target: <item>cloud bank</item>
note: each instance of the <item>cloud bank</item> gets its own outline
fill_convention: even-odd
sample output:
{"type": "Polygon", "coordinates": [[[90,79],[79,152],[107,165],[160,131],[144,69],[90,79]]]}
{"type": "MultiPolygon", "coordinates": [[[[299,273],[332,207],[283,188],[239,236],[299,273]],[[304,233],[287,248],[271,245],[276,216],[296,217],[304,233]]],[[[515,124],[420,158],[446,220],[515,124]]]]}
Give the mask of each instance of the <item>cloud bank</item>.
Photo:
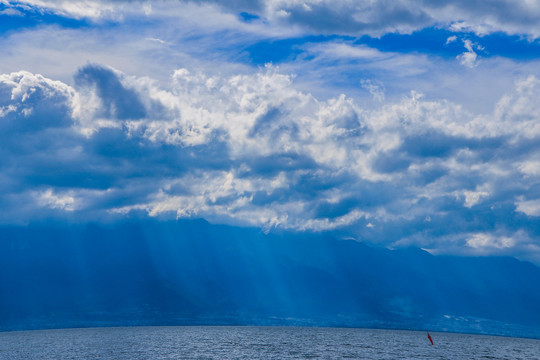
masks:
{"type": "Polygon", "coordinates": [[[538,21],[540,17],[540,5],[533,1],[521,0],[516,1],[506,0],[485,1],[447,0],[428,1],[424,0],[381,0],[377,1],[359,0],[336,1],[324,0],[256,0],[252,1],[232,0],[181,1],[90,1],[36,0],[2,1],[14,8],[27,5],[40,7],[64,16],[93,19],[97,21],[104,19],[122,21],[127,13],[149,15],[155,12],[168,11],[170,15],[179,12],[187,4],[194,4],[203,8],[210,6],[226,9],[235,13],[245,12],[256,14],[255,21],[263,21],[276,26],[296,26],[312,32],[329,34],[364,35],[380,36],[386,33],[409,33],[428,27],[439,26],[458,32],[473,32],[480,35],[502,32],[513,35],[522,35],[534,40],[540,36],[538,21]]]}
{"type": "Polygon", "coordinates": [[[435,253],[512,255],[540,263],[538,216],[540,212],[539,112],[538,6],[528,1],[338,1],[115,1],[4,1],[0,1],[0,44],[4,50],[0,71],[0,216],[3,224],[59,219],[66,221],[112,221],[124,217],[203,218],[219,223],[258,227],[267,231],[323,231],[393,247],[416,245],[435,253]]]}
{"type": "Polygon", "coordinates": [[[136,77],[99,64],[88,64],[77,71],[73,86],[25,71],[0,75],[1,210],[4,224],[52,217],[85,220],[142,214],[160,217],[203,217],[215,222],[299,231],[333,231],[390,246],[417,245],[435,252],[483,254],[509,254],[537,260],[540,250],[537,242],[540,193],[538,185],[540,124],[538,98],[540,94],[540,80],[533,76],[517,81],[487,114],[472,114],[453,102],[428,100],[414,91],[401,99],[367,110],[345,95],[323,99],[296,88],[293,77],[270,65],[252,74],[215,75],[183,68],[176,69],[166,86],[147,77],[136,77]]]}

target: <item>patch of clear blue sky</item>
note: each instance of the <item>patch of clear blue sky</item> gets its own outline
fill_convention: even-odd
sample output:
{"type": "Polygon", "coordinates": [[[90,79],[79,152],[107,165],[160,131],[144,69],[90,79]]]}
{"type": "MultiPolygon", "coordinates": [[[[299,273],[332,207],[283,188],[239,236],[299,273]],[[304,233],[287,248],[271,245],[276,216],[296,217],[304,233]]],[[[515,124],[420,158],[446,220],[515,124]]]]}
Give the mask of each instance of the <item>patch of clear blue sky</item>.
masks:
{"type": "Polygon", "coordinates": [[[499,56],[517,60],[530,60],[540,58],[540,43],[536,41],[532,42],[517,36],[511,36],[500,33],[479,37],[471,33],[454,33],[443,29],[429,28],[410,34],[388,34],[380,38],[365,36],[356,39],[349,36],[340,36],[336,35],[328,36],[308,36],[296,38],[269,40],[265,40],[249,45],[245,49],[249,54],[250,59],[253,64],[260,65],[266,63],[277,63],[295,60],[300,55],[304,53],[305,45],[311,43],[318,43],[343,41],[358,45],[364,45],[384,52],[407,53],[417,53],[438,56],[445,58],[454,58],[465,51],[463,40],[467,39],[482,47],[482,50],[474,49],[483,57],[499,56]],[[452,36],[458,37],[455,41],[446,44],[447,39],[452,36]]]}
{"type": "Polygon", "coordinates": [[[241,12],[239,15],[242,20],[246,22],[250,22],[254,20],[260,19],[261,18],[257,15],[245,12],[241,12]]]}
{"type": "Polygon", "coordinates": [[[56,25],[67,28],[77,28],[90,26],[86,20],[80,19],[75,19],[40,10],[27,7],[17,7],[11,8],[4,4],[0,4],[0,12],[12,9],[17,11],[19,14],[12,14],[8,13],[0,14],[0,35],[8,32],[31,28],[43,25],[56,25]]]}
{"type": "Polygon", "coordinates": [[[356,40],[354,44],[361,44],[375,48],[381,51],[386,51],[402,53],[420,53],[431,54],[446,57],[454,57],[458,54],[464,51],[463,40],[468,39],[484,48],[484,50],[479,51],[483,57],[500,56],[518,60],[527,60],[540,58],[540,44],[539,40],[531,41],[516,35],[511,36],[503,33],[496,33],[484,36],[478,36],[473,33],[466,33],[452,32],[448,30],[433,27],[420,30],[409,35],[391,33],[378,38],[364,36],[356,40]],[[452,36],[457,36],[456,41],[446,44],[447,39],[452,36]]]}
{"type": "MultiPolygon", "coordinates": [[[[261,65],[267,63],[278,63],[292,61],[305,52],[305,44],[343,41],[358,45],[364,45],[384,52],[407,53],[418,53],[439,56],[445,58],[454,58],[465,51],[463,40],[467,39],[484,49],[474,49],[483,57],[499,56],[519,60],[530,60],[540,58],[540,44],[539,40],[531,41],[516,35],[512,36],[502,33],[496,33],[480,37],[473,33],[459,33],[440,28],[431,27],[408,34],[390,33],[378,38],[369,36],[358,37],[334,35],[313,35],[301,37],[282,39],[268,39],[247,46],[245,50],[249,55],[250,62],[256,65],[261,65]],[[456,36],[456,40],[447,44],[447,39],[452,36],[456,36]]],[[[258,16],[247,13],[238,14],[242,20],[248,22],[259,19],[258,16]]]]}

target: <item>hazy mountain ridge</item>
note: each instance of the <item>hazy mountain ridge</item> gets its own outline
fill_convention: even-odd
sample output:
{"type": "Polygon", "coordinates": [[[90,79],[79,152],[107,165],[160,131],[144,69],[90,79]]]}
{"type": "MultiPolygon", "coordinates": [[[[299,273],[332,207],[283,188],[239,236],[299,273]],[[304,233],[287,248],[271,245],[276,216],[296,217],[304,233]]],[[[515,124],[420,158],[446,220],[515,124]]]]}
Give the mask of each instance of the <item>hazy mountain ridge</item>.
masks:
{"type": "Polygon", "coordinates": [[[109,225],[75,225],[71,227],[48,225],[0,228],[0,330],[76,326],[164,324],[288,324],[406,328],[477,332],[540,337],[540,267],[511,258],[469,258],[433,255],[418,249],[388,250],[349,240],[339,240],[322,235],[282,233],[266,235],[257,230],[213,225],[201,220],[173,222],[143,221],[109,225]]]}

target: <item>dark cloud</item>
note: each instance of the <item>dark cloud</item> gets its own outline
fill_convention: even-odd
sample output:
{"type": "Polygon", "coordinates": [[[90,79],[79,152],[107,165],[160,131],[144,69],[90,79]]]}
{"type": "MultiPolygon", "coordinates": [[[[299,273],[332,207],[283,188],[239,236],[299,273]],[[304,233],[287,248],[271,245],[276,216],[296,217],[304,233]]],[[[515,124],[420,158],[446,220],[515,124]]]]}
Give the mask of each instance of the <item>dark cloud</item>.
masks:
{"type": "Polygon", "coordinates": [[[141,102],[137,93],[132,89],[127,88],[122,84],[117,75],[112,70],[96,64],[88,64],[80,69],[75,76],[75,81],[78,86],[82,88],[95,88],[96,93],[100,98],[103,104],[102,108],[103,116],[121,119],[140,119],[146,117],[146,110],[144,106],[141,102]]]}
{"type": "Polygon", "coordinates": [[[317,218],[334,218],[346,215],[358,206],[358,199],[353,197],[349,198],[346,198],[336,203],[325,201],[323,201],[317,204],[314,210],[314,216],[317,218]]]}
{"type": "Polygon", "coordinates": [[[410,166],[411,160],[398,151],[391,151],[391,152],[379,154],[372,164],[373,169],[381,173],[393,173],[405,170],[410,166]]]}
{"type": "MultiPolygon", "coordinates": [[[[479,0],[475,1],[460,0],[456,1],[450,0],[437,0],[433,1],[427,0],[422,0],[422,4],[427,7],[441,11],[449,10],[452,8],[459,10],[460,15],[472,18],[476,17],[479,18],[490,17],[495,18],[498,22],[517,25],[518,24],[534,26],[538,25],[538,13],[539,9],[537,5],[526,1],[515,1],[501,0],[483,1],[479,0]]],[[[456,18],[456,21],[463,19],[456,18]]]]}
{"type": "Polygon", "coordinates": [[[318,168],[316,161],[305,154],[289,153],[277,153],[267,156],[262,156],[255,158],[247,159],[246,163],[249,167],[251,171],[245,174],[249,174],[257,176],[261,175],[266,176],[274,176],[283,171],[288,172],[300,170],[306,170],[318,168]]]}
{"type": "Polygon", "coordinates": [[[481,33],[502,31],[512,34],[520,34],[535,37],[540,36],[537,28],[540,9],[535,3],[524,1],[497,0],[488,2],[479,0],[473,1],[462,0],[458,1],[443,0],[433,1],[399,0],[339,2],[331,1],[306,1],[302,2],[282,0],[277,2],[259,1],[248,2],[242,1],[207,1],[218,4],[235,12],[250,11],[264,17],[290,24],[303,26],[316,33],[361,35],[366,34],[378,36],[392,32],[408,33],[428,27],[439,26],[450,26],[461,22],[465,29],[481,33]]]}
{"type": "Polygon", "coordinates": [[[437,164],[435,164],[430,166],[426,166],[417,172],[416,174],[412,173],[411,178],[412,182],[420,186],[424,186],[428,184],[432,183],[440,179],[444,176],[448,174],[449,169],[437,164]]]}
{"type": "Polygon", "coordinates": [[[303,25],[314,31],[323,33],[368,34],[387,32],[408,32],[428,25],[434,21],[422,8],[410,6],[406,3],[402,3],[394,1],[380,1],[370,4],[359,2],[355,5],[325,2],[313,3],[285,2],[282,9],[290,13],[286,21],[297,24],[303,25]]]}
{"type": "Polygon", "coordinates": [[[278,118],[282,115],[280,109],[276,108],[270,109],[262,115],[258,117],[250,132],[250,135],[253,136],[257,135],[258,133],[272,131],[272,124],[279,124],[278,118]]]}

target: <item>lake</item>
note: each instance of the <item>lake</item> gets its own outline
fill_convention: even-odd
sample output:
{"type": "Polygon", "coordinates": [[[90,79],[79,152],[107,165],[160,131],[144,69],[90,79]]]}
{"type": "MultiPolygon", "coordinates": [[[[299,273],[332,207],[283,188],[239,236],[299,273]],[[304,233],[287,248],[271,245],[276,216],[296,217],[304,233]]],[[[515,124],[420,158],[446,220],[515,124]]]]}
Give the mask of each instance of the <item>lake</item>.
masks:
{"type": "Polygon", "coordinates": [[[0,360],[45,359],[98,359],[102,360],[117,359],[135,360],[144,359],[360,359],[523,359],[529,360],[540,359],[540,340],[530,339],[431,332],[435,345],[431,346],[425,332],[412,331],[337,328],[287,327],[184,326],[180,327],[140,327],[43,330],[0,333],[0,360]]]}

